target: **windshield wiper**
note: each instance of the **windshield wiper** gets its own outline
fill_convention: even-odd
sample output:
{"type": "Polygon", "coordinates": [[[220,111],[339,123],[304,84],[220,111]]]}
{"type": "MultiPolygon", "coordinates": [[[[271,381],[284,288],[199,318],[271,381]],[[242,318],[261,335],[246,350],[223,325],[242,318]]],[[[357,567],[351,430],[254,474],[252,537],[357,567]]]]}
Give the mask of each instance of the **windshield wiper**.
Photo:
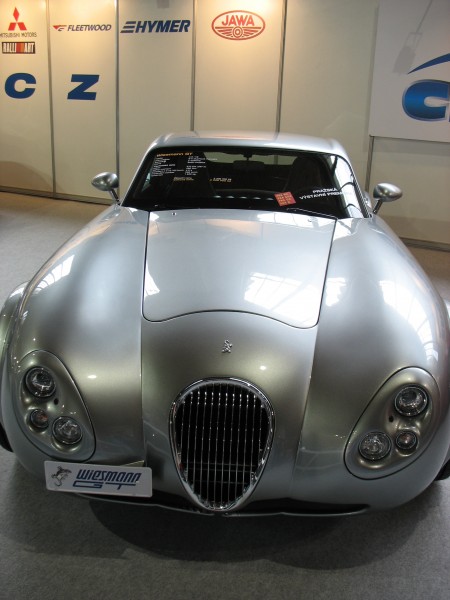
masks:
{"type": "Polygon", "coordinates": [[[282,212],[294,212],[296,213],[309,215],[319,217],[330,218],[334,220],[337,220],[337,216],[329,214],[322,212],[313,211],[306,209],[298,207],[288,207],[282,212]]]}

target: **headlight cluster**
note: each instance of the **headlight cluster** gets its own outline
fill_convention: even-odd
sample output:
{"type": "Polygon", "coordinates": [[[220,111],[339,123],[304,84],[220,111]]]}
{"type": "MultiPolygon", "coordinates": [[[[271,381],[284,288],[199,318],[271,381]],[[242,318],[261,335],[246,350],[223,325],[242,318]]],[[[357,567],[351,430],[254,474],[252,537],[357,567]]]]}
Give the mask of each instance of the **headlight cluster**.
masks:
{"type": "MultiPolygon", "coordinates": [[[[394,407],[397,413],[403,417],[411,418],[416,417],[424,412],[430,403],[429,396],[425,390],[416,386],[408,386],[401,389],[396,396],[394,402],[394,407]]],[[[393,446],[390,436],[383,432],[369,432],[362,439],[359,445],[359,452],[364,459],[372,461],[376,461],[384,459],[390,452],[393,446]]],[[[393,441],[396,448],[401,451],[406,452],[412,452],[417,448],[418,442],[418,436],[413,429],[402,429],[397,431],[393,441]]],[[[394,417],[390,416],[390,421],[394,422],[394,417]]],[[[411,422],[412,428],[415,424],[411,422]]]]}
{"type": "Polygon", "coordinates": [[[352,433],[346,451],[346,464],[351,472],[361,477],[372,478],[386,475],[406,466],[422,452],[431,438],[438,412],[434,406],[439,397],[437,385],[432,377],[422,369],[412,368],[401,371],[388,380],[369,405],[352,433]]]}
{"type": "MultiPolygon", "coordinates": [[[[56,394],[56,384],[53,376],[50,371],[42,367],[34,367],[27,372],[25,376],[25,385],[28,391],[38,400],[47,400],[56,394]]],[[[58,443],[68,445],[78,444],[82,438],[82,428],[75,418],[68,416],[59,416],[53,420],[51,430],[53,436],[58,443]]],[[[47,429],[51,422],[51,418],[47,410],[43,408],[34,408],[29,414],[29,422],[31,426],[41,431],[47,429]]],[[[59,399],[55,399],[53,403],[59,403],[59,399]]]]}
{"type": "Polygon", "coordinates": [[[48,454],[57,456],[69,452],[82,461],[92,456],[95,446],[92,426],[85,406],[74,382],[62,363],[54,355],[41,351],[36,351],[26,356],[21,362],[18,374],[18,402],[16,406],[17,417],[25,432],[32,442],[48,454]]]}

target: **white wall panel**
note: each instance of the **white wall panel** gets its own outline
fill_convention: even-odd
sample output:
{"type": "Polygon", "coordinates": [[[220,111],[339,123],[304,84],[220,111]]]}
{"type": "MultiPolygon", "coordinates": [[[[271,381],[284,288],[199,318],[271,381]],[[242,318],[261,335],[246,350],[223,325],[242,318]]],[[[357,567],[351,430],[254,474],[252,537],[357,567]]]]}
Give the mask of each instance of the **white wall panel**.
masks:
{"type": "Polygon", "coordinates": [[[1,47],[0,64],[0,185],[6,187],[52,192],[52,171],[48,60],[46,7],[44,2],[37,0],[30,0],[26,2],[0,2],[0,43],[1,47]]]}
{"type": "Polygon", "coordinates": [[[371,135],[396,138],[446,142],[450,142],[450,64],[449,60],[450,32],[450,1],[444,0],[380,0],[373,79],[369,131],[371,135]]]}
{"type": "Polygon", "coordinates": [[[198,1],[196,57],[195,129],[220,129],[275,130],[276,124],[282,28],[283,0],[242,0],[238,3],[234,0],[211,0],[207,2],[198,1]],[[264,30],[255,37],[246,37],[245,29],[251,28],[252,24],[245,16],[247,11],[256,15],[253,20],[255,30],[261,27],[260,17],[264,22],[264,30]],[[219,15],[223,15],[216,23],[217,27],[229,23],[230,37],[221,37],[213,30],[212,23],[219,15]]]}
{"type": "Polygon", "coordinates": [[[448,144],[435,142],[406,140],[390,138],[375,138],[371,175],[370,190],[380,181],[393,181],[403,189],[404,197],[397,202],[389,203],[382,207],[380,214],[389,224],[397,234],[405,238],[430,241],[450,247],[450,149],[448,144]]]}
{"type": "Polygon", "coordinates": [[[281,130],[335,138],[343,144],[353,160],[359,178],[364,181],[368,146],[367,123],[370,94],[371,64],[375,34],[375,25],[378,0],[288,0],[281,122],[281,130]]]}
{"type": "MultiPolygon", "coordinates": [[[[343,0],[338,3],[333,0],[288,0],[285,56],[281,119],[282,130],[336,138],[344,145],[350,156],[361,184],[365,182],[369,139],[368,134],[369,111],[379,0],[343,0]]],[[[404,196],[400,201],[383,207],[381,213],[392,225],[395,231],[404,237],[450,244],[450,214],[448,198],[449,180],[449,150],[446,144],[384,140],[376,139],[373,159],[370,191],[376,182],[389,180],[403,188],[404,196]]]]}
{"type": "Polygon", "coordinates": [[[193,0],[119,0],[119,96],[120,118],[120,171],[121,193],[125,192],[143,154],[153,139],[159,135],[170,131],[189,130],[191,114],[193,12],[193,0]]]}
{"type": "Polygon", "coordinates": [[[116,171],[116,86],[115,45],[115,0],[50,0],[50,27],[54,138],[56,193],[63,194],[104,197],[89,184],[92,177],[101,171],[116,171]]]}

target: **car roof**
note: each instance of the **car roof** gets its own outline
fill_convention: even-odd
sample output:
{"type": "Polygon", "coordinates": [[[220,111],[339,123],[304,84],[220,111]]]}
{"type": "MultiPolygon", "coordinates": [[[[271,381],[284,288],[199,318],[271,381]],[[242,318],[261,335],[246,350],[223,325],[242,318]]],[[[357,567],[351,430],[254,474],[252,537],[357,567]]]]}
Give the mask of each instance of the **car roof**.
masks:
{"type": "Polygon", "coordinates": [[[189,131],[178,133],[170,133],[159,136],[150,146],[148,151],[163,147],[195,146],[226,147],[255,147],[291,150],[300,150],[336,154],[348,158],[344,149],[336,140],[288,133],[280,133],[245,131],[189,131]]]}

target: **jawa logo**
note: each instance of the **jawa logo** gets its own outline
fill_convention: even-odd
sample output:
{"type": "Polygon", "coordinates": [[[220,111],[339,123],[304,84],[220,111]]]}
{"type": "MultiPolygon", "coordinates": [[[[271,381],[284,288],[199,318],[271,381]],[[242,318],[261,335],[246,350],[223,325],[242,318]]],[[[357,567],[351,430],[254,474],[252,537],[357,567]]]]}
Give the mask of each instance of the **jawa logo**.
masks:
{"type": "Polygon", "coordinates": [[[255,13],[244,11],[230,11],[219,15],[213,20],[211,25],[214,32],[219,36],[229,40],[240,41],[251,39],[261,34],[265,28],[265,22],[260,16],[255,13]]]}

